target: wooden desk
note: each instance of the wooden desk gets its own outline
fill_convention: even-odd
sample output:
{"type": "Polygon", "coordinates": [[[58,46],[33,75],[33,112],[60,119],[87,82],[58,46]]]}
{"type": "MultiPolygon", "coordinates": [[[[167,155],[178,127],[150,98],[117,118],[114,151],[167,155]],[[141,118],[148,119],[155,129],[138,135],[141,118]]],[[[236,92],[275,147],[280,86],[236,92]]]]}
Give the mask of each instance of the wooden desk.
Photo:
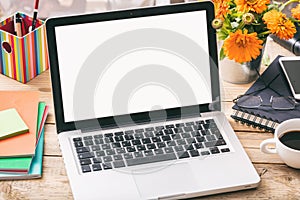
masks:
{"type": "MultiPolygon", "coordinates": [[[[0,90],[36,90],[40,91],[41,101],[45,101],[50,107],[50,113],[48,117],[45,132],[45,145],[43,167],[43,175],[42,179],[21,181],[0,181],[0,199],[14,200],[21,199],[51,199],[55,200],[60,199],[72,199],[72,195],[58,143],[55,126],[51,91],[49,75],[49,70],[30,82],[24,85],[2,75],[0,75],[0,90]]],[[[237,123],[229,117],[232,112],[231,108],[232,104],[231,100],[238,95],[244,93],[251,84],[239,85],[223,83],[225,93],[224,102],[225,107],[224,112],[226,113],[231,124],[262,179],[261,184],[257,189],[228,193],[206,197],[208,199],[239,199],[246,198],[255,199],[259,198],[268,199],[300,199],[300,170],[296,170],[288,167],[284,164],[277,155],[269,155],[261,153],[259,147],[262,140],[273,137],[272,133],[266,133],[260,130],[237,123]]],[[[289,56],[293,55],[272,41],[268,41],[265,53],[269,55],[272,61],[278,54],[289,56]]]]}

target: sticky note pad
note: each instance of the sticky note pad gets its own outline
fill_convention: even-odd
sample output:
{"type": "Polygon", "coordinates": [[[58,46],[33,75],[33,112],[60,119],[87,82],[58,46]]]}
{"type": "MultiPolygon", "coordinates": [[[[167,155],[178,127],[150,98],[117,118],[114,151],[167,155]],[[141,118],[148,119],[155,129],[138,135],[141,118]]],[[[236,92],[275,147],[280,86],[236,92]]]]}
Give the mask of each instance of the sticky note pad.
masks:
{"type": "Polygon", "coordinates": [[[15,108],[11,108],[13,109],[9,109],[1,111],[0,112],[0,139],[5,139],[20,134],[29,132],[29,129],[19,114],[15,108]]]}

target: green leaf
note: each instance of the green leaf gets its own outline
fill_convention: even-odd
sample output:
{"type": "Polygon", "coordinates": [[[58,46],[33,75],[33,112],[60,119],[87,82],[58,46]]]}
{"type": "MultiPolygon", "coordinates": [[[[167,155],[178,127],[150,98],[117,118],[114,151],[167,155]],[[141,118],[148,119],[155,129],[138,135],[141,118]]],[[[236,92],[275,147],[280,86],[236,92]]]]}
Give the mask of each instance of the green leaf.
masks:
{"type": "Polygon", "coordinates": [[[225,49],[221,48],[220,53],[220,60],[223,60],[226,56],[224,52],[224,50],[225,49]]]}

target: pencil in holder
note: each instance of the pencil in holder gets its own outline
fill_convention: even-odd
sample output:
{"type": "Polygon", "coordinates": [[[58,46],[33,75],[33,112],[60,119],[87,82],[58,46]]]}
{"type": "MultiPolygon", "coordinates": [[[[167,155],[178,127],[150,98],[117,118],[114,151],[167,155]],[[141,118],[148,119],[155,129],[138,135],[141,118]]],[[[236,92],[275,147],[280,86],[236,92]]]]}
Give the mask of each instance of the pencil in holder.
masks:
{"type": "Polygon", "coordinates": [[[0,22],[0,73],[16,80],[22,83],[26,83],[49,68],[48,53],[46,37],[46,29],[43,21],[37,19],[36,28],[32,31],[30,31],[30,27],[32,23],[32,18],[23,13],[18,12],[11,16],[0,22]],[[17,22],[16,23],[16,19],[21,21],[17,22]]]}

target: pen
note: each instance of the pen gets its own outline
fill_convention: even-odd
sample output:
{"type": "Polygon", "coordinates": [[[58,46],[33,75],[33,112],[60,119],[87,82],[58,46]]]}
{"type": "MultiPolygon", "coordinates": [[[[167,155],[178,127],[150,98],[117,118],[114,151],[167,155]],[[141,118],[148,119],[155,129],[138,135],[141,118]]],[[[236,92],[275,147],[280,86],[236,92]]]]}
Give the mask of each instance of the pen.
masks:
{"type": "Polygon", "coordinates": [[[18,12],[15,16],[15,30],[16,34],[18,37],[22,37],[23,33],[22,35],[22,20],[19,15],[18,12]]]}
{"type": "Polygon", "coordinates": [[[35,0],[35,4],[34,9],[33,18],[31,30],[32,31],[35,29],[37,20],[38,8],[39,4],[39,0],[35,0]]]}

